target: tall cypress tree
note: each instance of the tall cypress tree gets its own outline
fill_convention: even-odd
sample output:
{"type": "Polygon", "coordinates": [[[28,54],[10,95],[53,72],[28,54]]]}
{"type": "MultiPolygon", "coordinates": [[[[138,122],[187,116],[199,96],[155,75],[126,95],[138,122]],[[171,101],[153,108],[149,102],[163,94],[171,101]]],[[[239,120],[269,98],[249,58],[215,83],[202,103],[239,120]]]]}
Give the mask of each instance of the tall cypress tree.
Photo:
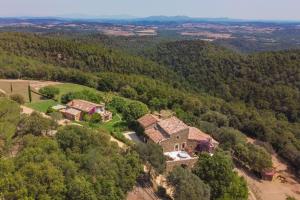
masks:
{"type": "Polygon", "coordinates": [[[28,86],[28,92],[29,102],[33,101],[32,100],[31,92],[31,88],[29,84],[28,86]]]}

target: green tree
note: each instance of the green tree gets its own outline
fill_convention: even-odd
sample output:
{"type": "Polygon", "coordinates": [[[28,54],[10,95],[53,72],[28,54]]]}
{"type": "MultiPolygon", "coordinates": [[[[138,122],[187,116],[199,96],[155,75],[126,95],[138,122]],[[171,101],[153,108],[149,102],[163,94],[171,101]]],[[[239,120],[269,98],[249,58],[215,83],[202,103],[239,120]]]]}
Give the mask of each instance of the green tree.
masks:
{"type": "Polygon", "coordinates": [[[28,85],[28,94],[29,102],[32,102],[32,96],[31,91],[32,93],[30,85],[28,85]]]}
{"type": "Polygon", "coordinates": [[[10,146],[12,139],[14,135],[17,130],[17,128],[20,118],[20,107],[17,103],[6,98],[0,98],[0,154],[10,146]]]}
{"type": "Polygon", "coordinates": [[[133,102],[129,103],[125,108],[123,113],[126,120],[130,122],[135,120],[141,117],[149,112],[148,106],[143,103],[136,101],[133,102]]]}
{"type": "Polygon", "coordinates": [[[1,159],[0,157],[0,198],[11,200],[14,199],[27,199],[29,200],[28,195],[28,191],[26,187],[25,186],[24,177],[19,173],[15,171],[15,167],[12,159],[1,159]]]}
{"type": "Polygon", "coordinates": [[[50,99],[52,99],[57,95],[60,93],[59,89],[55,87],[51,86],[47,86],[42,88],[39,90],[40,93],[50,99]]]}
{"type": "Polygon", "coordinates": [[[227,127],[223,127],[219,129],[212,135],[220,142],[220,145],[223,149],[228,150],[233,150],[235,146],[239,144],[243,145],[246,144],[246,137],[244,134],[237,130],[232,128],[227,127]]]}
{"type": "Polygon", "coordinates": [[[113,107],[117,111],[121,113],[123,112],[125,107],[126,107],[126,100],[125,102],[124,98],[118,97],[113,97],[112,101],[110,102],[109,106],[113,107]]]}
{"type": "Polygon", "coordinates": [[[213,199],[223,198],[227,197],[234,200],[246,200],[248,197],[248,190],[246,184],[235,177],[238,175],[233,172],[233,164],[231,158],[223,152],[217,152],[212,156],[206,153],[201,154],[195,167],[193,171],[203,181],[210,186],[211,190],[211,195],[213,199]]]}
{"type": "Polygon", "coordinates": [[[174,187],[175,187],[175,191],[174,196],[175,200],[210,200],[210,190],[209,186],[204,183],[200,178],[189,171],[189,170],[181,168],[182,167],[177,167],[171,172],[167,178],[168,182],[174,187]]]}
{"type": "Polygon", "coordinates": [[[166,100],[168,99],[162,99],[154,98],[149,101],[149,106],[155,110],[159,110],[167,108],[168,101],[166,100]]]}
{"type": "Polygon", "coordinates": [[[129,86],[124,86],[126,87],[122,87],[120,91],[120,94],[125,97],[127,98],[136,99],[136,98],[138,95],[135,89],[129,86]]]}
{"type": "Polygon", "coordinates": [[[43,117],[40,113],[34,112],[30,115],[22,115],[21,119],[18,126],[19,127],[19,131],[18,129],[17,134],[21,135],[30,134],[37,136],[44,134],[51,130],[55,130],[57,128],[57,124],[54,120],[43,117]]]}
{"type": "Polygon", "coordinates": [[[239,160],[243,162],[251,169],[259,173],[264,171],[273,167],[271,155],[262,147],[257,146],[249,143],[246,144],[240,144],[235,147],[235,155],[239,160]]]}
{"type": "Polygon", "coordinates": [[[28,190],[28,195],[33,198],[42,200],[51,199],[58,199],[56,200],[64,199],[64,197],[66,190],[65,182],[64,177],[62,172],[59,168],[54,166],[50,161],[44,161],[40,163],[28,163],[20,168],[20,173],[24,176],[25,186],[28,190]]]}
{"type": "Polygon", "coordinates": [[[220,127],[224,126],[228,126],[229,125],[229,121],[227,117],[227,116],[215,111],[209,111],[207,112],[202,115],[201,116],[201,120],[213,123],[217,126],[220,127]]]}
{"type": "Polygon", "coordinates": [[[142,160],[146,161],[144,162],[149,162],[154,169],[159,173],[163,173],[165,171],[166,165],[166,159],[164,155],[163,156],[163,152],[162,147],[154,143],[150,142],[150,143],[143,144],[145,143],[140,143],[135,146],[136,150],[140,156],[142,160]]]}
{"type": "Polygon", "coordinates": [[[86,178],[77,176],[73,179],[69,180],[68,185],[67,184],[68,188],[67,199],[74,200],[97,200],[97,197],[94,190],[92,183],[86,180],[86,178]]]}

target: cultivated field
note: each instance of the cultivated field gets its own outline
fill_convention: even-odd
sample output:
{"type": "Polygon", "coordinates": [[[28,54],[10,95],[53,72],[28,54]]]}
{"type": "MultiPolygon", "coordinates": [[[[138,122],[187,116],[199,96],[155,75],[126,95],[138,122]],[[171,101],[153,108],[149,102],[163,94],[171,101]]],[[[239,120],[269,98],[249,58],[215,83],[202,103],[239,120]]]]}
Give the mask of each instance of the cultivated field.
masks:
{"type": "MultiPolygon", "coordinates": [[[[54,82],[46,81],[42,81],[22,80],[14,80],[4,79],[0,79],[0,89],[4,91],[5,93],[9,95],[12,94],[19,94],[23,96],[27,102],[29,102],[28,91],[28,86],[30,85],[32,90],[37,91],[41,88],[50,85],[55,85],[60,83],[54,82]]],[[[41,100],[40,96],[34,93],[32,93],[32,101],[35,102],[41,100]]]]}

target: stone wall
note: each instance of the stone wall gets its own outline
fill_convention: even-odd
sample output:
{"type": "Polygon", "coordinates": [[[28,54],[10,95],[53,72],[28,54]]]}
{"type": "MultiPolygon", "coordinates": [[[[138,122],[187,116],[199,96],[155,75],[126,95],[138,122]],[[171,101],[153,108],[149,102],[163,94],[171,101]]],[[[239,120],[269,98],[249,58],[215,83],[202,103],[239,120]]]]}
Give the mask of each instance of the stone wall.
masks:
{"type": "Polygon", "coordinates": [[[163,141],[159,143],[162,147],[164,152],[178,151],[185,150],[186,146],[187,148],[188,134],[188,129],[187,129],[174,133],[168,139],[163,141]],[[178,149],[175,148],[176,144],[178,147],[178,149]]]}
{"type": "Polygon", "coordinates": [[[167,161],[166,164],[166,171],[168,172],[172,171],[174,167],[179,166],[181,166],[186,167],[191,169],[192,168],[193,168],[198,159],[198,157],[193,157],[195,158],[181,160],[175,161],[167,161]]]}
{"type": "Polygon", "coordinates": [[[187,148],[193,151],[194,152],[199,143],[199,141],[192,140],[188,140],[187,144],[187,148]]]}

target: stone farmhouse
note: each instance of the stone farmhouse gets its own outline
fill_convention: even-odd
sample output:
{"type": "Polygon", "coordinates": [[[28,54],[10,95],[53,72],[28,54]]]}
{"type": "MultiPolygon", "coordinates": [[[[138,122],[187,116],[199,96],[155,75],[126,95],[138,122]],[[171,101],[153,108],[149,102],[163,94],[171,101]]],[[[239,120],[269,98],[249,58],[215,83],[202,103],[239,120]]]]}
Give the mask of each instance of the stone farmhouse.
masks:
{"type": "Polygon", "coordinates": [[[62,108],[58,111],[65,115],[63,116],[70,120],[81,121],[83,117],[84,114],[88,114],[91,115],[95,113],[97,113],[101,115],[103,121],[106,122],[111,120],[112,118],[112,113],[106,110],[105,108],[105,104],[98,104],[83,100],[75,99],[71,101],[64,107],[59,107],[62,108]]]}
{"type": "Polygon", "coordinates": [[[153,142],[158,144],[162,147],[164,154],[168,158],[167,165],[167,170],[171,170],[175,166],[179,165],[189,167],[193,167],[193,166],[197,160],[197,153],[202,152],[207,152],[212,154],[217,146],[218,146],[218,142],[209,135],[194,127],[190,127],[176,117],[174,116],[164,119],[151,114],[148,114],[138,119],[140,126],[144,129],[145,137],[145,142],[153,142]]]}

